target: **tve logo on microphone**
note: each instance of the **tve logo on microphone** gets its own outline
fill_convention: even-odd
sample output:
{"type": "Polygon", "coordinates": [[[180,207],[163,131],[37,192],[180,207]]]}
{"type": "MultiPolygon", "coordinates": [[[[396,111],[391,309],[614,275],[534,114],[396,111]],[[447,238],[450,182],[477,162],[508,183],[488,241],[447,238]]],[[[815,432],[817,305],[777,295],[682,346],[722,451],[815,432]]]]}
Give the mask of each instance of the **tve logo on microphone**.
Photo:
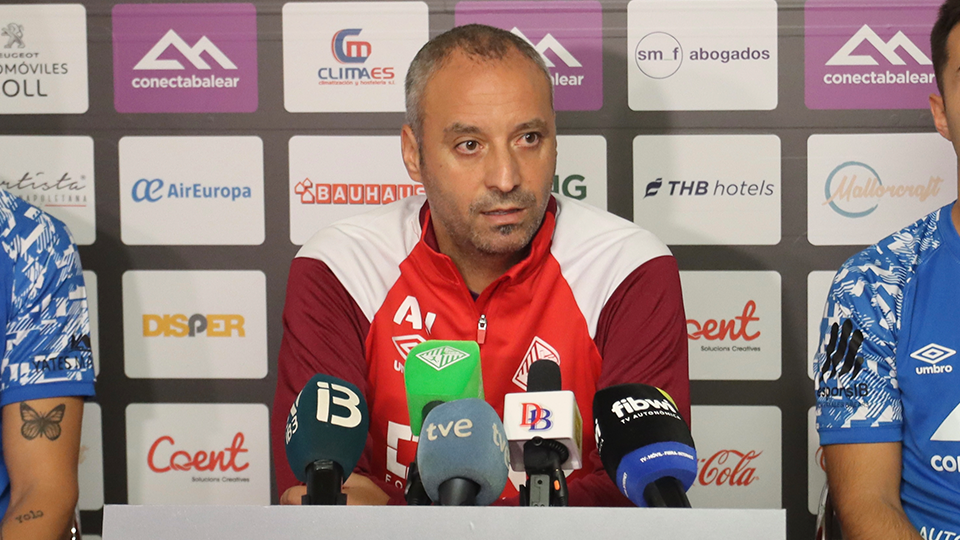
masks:
{"type": "Polygon", "coordinates": [[[269,475],[268,410],[263,404],[138,404],[128,405],[126,412],[128,496],[130,504],[226,504],[267,505],[270,497],[269,475]]]}

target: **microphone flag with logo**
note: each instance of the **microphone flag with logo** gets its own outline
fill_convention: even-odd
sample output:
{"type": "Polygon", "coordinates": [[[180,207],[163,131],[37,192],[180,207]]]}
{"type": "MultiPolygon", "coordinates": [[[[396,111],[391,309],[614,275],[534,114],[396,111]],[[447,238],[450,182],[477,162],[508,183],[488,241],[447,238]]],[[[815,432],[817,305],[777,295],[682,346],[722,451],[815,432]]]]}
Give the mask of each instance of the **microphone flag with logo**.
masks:
{"type": "Polygon", "coordinates": [[[697,471],[697,458],[693,440],[688,426],[678,412],[676,405],[667,393],[658,388],[641,384],[625,384],[605,388],[595,394],[593,405],[597,446],[605,470],[624,495],[638,506],[689,506],[685,493],[693,484],[697,471]]]}
{"type": "Polygon", "coordinates": [[[405,362],[404,371],[408,410],[412,432],[420,435],[424,414],[424,408],[435,402],[446,402],[466,398],[484,398],[479,346],[475,341],[453,341],[431,340],[419,344],[410,351],[405,362]]]}
{"type": "Polygon", "coordinates": [[[308,493],[304,498],[307,504],[337,504],[342,483],[352,472],[363,452],[368,432],[368,420],[367,404],[359,389],[350,383],[328,375],[318,374],[313,376],[298,395],[289,412],[285,433],[285,448],[288,461],[297,479],[307,483],[308,493]],[[307,503],[307,497],[314,499],[307,503]]]}
{"type": "Polygon", "coordinates": [[[453,401],[441,404],[432,409],[424,420],[417,452],[417,459],[424,488],[431,499],[447,506],[486,506],[497,500],[506,485],[508,474],[508,445],[502,422],[492,407],[481,399],[472,398],[453,401]]]}

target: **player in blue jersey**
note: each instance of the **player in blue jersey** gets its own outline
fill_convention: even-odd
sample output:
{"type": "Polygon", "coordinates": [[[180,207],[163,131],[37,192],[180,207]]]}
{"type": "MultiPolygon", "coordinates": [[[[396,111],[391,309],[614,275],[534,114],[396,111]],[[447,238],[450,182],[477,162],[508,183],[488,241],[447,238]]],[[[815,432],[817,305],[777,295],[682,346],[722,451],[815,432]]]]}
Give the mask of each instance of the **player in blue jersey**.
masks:
{"type": "MultiPolygon", "coordinates": [[[[871,539],[960,540],[960,354],[960,205],[952,203],[884,239],[848,260],[834,278],[821,327],[821,349],[816,357],[817,427],[824,450],[828,481],[846,540],[871,539]]],[[[946,0],[931,35],[934,68],[940,93],[929,98],[937,130],[960,150],[960,0],[946,0]]]]}
{"type": "Polygon", "coordinates": [[[94,371],[90,345],[89,322],[85,290],[77,249],[62,223],[5,191],[0,189],[0,318],[5,323],[2,362],[0,366],[0,406],[2,410],[0,468],[0,539],[58,540],[67,537],[73,523],[78,494],[77,474],[83,399],[94,394],[94,371]]]}

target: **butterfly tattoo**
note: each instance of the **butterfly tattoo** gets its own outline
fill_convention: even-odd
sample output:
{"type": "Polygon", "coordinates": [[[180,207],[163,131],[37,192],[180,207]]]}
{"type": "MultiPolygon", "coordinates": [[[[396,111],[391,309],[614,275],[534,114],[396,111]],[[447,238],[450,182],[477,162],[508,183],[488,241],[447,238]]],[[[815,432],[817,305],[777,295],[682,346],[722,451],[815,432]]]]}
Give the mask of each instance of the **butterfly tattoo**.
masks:
{"type": "Polygon", "coordinates": [[[21,428],[21,434],[25,439],[30,440],[43,436],[51,440],[57,440],[61,434],[61,428],[60,424],[63,419],[66,407],[64,403],[55,407],[46,414],[41,414],[24,402],[20,402],[20,413],[23,424],[21,428]]]}

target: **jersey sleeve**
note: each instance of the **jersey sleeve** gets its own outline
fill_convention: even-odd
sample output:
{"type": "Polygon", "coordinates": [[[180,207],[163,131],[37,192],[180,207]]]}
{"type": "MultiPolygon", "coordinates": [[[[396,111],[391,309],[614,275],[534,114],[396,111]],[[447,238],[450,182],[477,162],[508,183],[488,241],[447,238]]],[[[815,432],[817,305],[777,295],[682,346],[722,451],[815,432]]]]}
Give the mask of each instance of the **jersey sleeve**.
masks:
{"type": "Polygon", "coordinates": [[[64,396],[94,396],[94,367],[92,357],[87,300],[79,255],[66,226],[34,207],[24,204],[17,217],[18,224],[3,237],[2,246],[12,265],[10,301],[7,307],[6,342],[0,373],[0,407],[25,400],[64,396]]]}
{"type": "MultiPolygon", "coordinates": [[[[284,432],[287,416],[297,395],[313,375],[320,373],[333,376],[354,384],[367,396],[366,367],[364,343],[370,324],[353,299],[326,264],[316,259],[300,257],[294,259],[291,265],[283,314],[283,333],[278,364],[278,378],[271,423],[271,434],[277,483],[280,495],[289,487],[298,484],[286,458],[284,432]]],[[[365,456],[358,465],[358,469],[365,470],[365,456]]]]}
{"type": "Polygon", "coordinates": [[[822,445],[852,443],[893,442],[902,440],[902,406],[896,378],[896,344],[900,326],[899,313],[907,274],[903,268],[875,255],[872,248],[848,261],[837,273],[828,296],[820,329],[820,340],[815,359],[815,373],[817,427],[822,445]],[[827,351],[833,325],[843,326],[846,320],[852,323],[852,333],[858,330],[864,335],[857,357],[828,359],[827,351]]]}
{"type": "MultiPolygon", "coordinates": [[[[688,345],[678,266],[673,256],[662,256],[650,260],[636,269],[621,283],[601,310],[595,340],[603,361],[597,389],[619,384],[640,383],[655,386],[664,390],[674,399],[681,415],[690,423],[690,399],[688,365],[688,345]]],[[[593,469],[592,473],[570,484],[570,505],[575,506],[634,506],[628,499],[622,495],[604,470],[598,453],[595,449],[586,461],[593,469]]]]}

